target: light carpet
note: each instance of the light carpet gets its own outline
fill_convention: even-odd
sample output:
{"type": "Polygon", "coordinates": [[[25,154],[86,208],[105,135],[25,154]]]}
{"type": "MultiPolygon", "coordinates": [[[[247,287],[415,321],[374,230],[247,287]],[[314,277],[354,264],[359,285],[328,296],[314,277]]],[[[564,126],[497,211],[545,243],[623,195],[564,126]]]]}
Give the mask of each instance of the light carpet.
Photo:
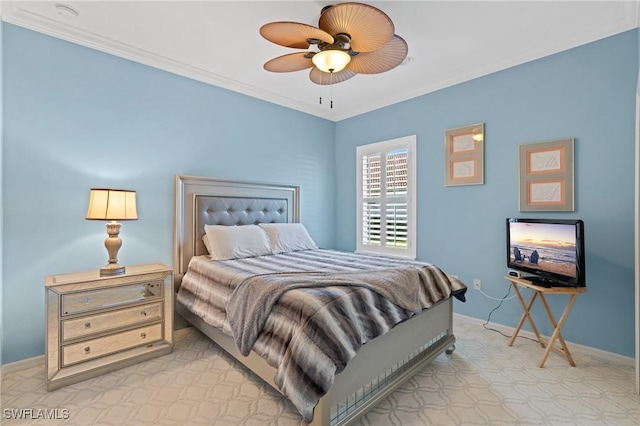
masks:
{"type": "MultiPolygon", "coordinates": [[[[455,316],[456,351],[451,355],[442,355],[359,420],[360,425],[617,425],[640,425],[640,395],[635,393],[634,370],[632,366],[572,350],[577,367],[570,367],[564,358],[552,353],[543,369],[536,366],[543,352],[538,343],[519,337],[513,347],[507,347],[507,338],[483,328],[480,322],[455,316]]],[[[5,374],[2,380],[2,425],[299,425],[304,424],[291,404],[194,329],[177,330],[175,350],[171,354],[51,392],[44,390],[44,365],[5,374]],[[38,419],[45,415],[57,417],[53,419],[38,419]]]]}

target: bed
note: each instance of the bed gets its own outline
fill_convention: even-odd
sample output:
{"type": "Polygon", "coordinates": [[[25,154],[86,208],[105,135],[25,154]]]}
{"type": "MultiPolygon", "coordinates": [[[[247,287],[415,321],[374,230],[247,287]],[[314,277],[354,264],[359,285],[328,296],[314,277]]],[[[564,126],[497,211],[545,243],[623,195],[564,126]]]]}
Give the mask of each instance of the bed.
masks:
{"type": "MultiPolygon", "coordinates": [[[[424,302],[428,309],[417,311],[389,303],[396,311],[386,314],[395,320],[381,319],[372,328],[383,328],[372,333],[370,338],[348,343],[347,351],[342,347],[339,355],[343,357],[335,374],[328,375],[317,361],[319,372],[312,373],[326,381],[313,382],[311,396],[305,391],[302,400],[285,385],[299,381],[289,370],[302,370],[304,377],[316,368],[307,355],[308,335],[294,355],[267,339],[272,333],[269,327],[283,328],[273,317],[286,317],[287,308],[279,307],[303,292],[314,292],[349,305],[345,308],[341,305],[336,309],[353,312],[353,300],[371,298],[370,294],[379,295],[362,276],[374,274],[381,281],[401,282],[409,271],[419,271],[420,279],[451,283],[438,268],[418,269],[415,262],[398,260],[394,263],[381,263],[383,258],[316,248],[220,262],[211,262],[204,243],[205,225],[296,224],[299,220],[300,187],[295,186],[241,182],[202,177],[175,175],[174,270],[177,313],[292,402],[307,422],[314,425],[349,425],[442,352],[453,352],[455,340],[452,329],[453,293],[463,301],[466,288],[461,282],[451,278],[458,285],[447,295],[442,283],[439,298],[424,302]],[[279,297],[271,315],[264,317],[265,330],[252,331],[253,316],[240,323],[230,310],[242,304],[248,295],[262,290],[266,294],[285,283],[294,284],[318,274],[326,283],[322,290],[299,286],[279,297]],[[196,281],[208,279],[210,267],[220,271],[218,281],[225,282],[228,289],[207,290],[206,298],[212,306],[197,302],[193,294],[203,290],[191,291],[196,281]],[[253,332],[253,340],[247,343],[237,337],[243,326],[253,332]],[[335,282],[346,277],[363,285],[336,287],[335,282]],[[291,369],[281,360],[293,357],[291,369]],[[245,290],[252,280],[257,284],[251,291],[245,290]],[[243,297],[237,297],[242,288],[246,292],[243,297]],[[345,297],[339,292],[352,293],[345,297]]],[[[331,332],[331,341],[349,340],[349,334],[340,327],[323,327],[331,332]]],[[[377,299],[371,304],[378,306],[387,302],[377,299]]]]}

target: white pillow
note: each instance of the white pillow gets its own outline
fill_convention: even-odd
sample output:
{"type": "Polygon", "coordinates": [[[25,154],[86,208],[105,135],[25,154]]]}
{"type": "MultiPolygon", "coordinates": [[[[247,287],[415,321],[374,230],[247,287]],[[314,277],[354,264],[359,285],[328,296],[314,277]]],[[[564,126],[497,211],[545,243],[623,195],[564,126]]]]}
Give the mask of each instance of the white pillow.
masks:
{"type": "Polygon", "coordinates": [[[299,223],[264,223],[258,225],[263,228],[268,236],[272,253],[275,254],[286,252],[313,249],[317,249],[318,247],[308,233],[303,224],[299,223]]]}
{"type": "Polygon", "coordinates": [[[209,244],[209,251],[210,255],[213,260],[224,260],[259,256],[271,254],[268,237],[261,227],[254,225],[229,226],[219,225],[205,225],[205,231],[209,244]]]}
{"type": "Polygon", "coordinates": [[[202,240],[206,248],[208,253],[211,254],[211,249],[208,238],[207,234],[206,233],[202,236],[202,240]]]}

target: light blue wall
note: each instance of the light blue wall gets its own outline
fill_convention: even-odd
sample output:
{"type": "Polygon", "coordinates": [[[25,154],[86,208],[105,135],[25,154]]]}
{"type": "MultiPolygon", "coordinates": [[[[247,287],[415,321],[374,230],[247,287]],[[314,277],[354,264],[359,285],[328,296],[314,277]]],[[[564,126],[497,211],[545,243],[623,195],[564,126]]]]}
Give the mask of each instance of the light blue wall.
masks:
{"type": "MultiPolygon", "coordinates": [[[[481,279],[483,292],[495,297],[503,297],[509,286],[503,278],[506,272],[505,217],[581,218],[585,221],[586,243],[587,293],[579,297],[563,331],[565,340],[629,356],[634,354],[634,136],[635,90],[638,73],[638,33],[634,30],[625,33],[337,123],[336,137],[337,205],[342,206],[336,213],[336,248],[350,250],[355,249],[355,146],[416,133],[418,142],[418,258],[435,263],[469,283],[475,278],[481,279]],[[575,213],[527,213],[518,211],[518,145],[568,137],[575,137],[575,213]],[[485,184],[480,186],[444,187],[444,129],[485,122],[485,184]]],[[[485,298],[478,291],[470,290],[467,303],[456,303],[455,312],[485,320],[498,302],[485,298]]],[[[515,327],[521,313],[517,299],[510,299],[490,317],[492,321],[515,327]]],[[[558,318],[566,301],[562,295],[549,300],[558,318]]],[[[535,309],[537,324],[547,324],[546,314],[540,309],[535,309]]],[[[541,331],[550,336],[552,329],[546,325],[541,331]]]]}
{"type": "Polygon", "coordinates": [[[96,269],[106,264],[107,254],[103,244],[106,233],[103,222],[85,221],[90,186],[126,188],[137,190],[139,220],[124,222],[120,233],[124,243],[118,257],[123,265],[153,262],[172,263],[173,214],[173,174],[185,174],[301,185],[301,219],[320,246],[333,246],[334,221],[334,123],[264,102],[10,25],[3,25],[5,139],[3,164],[4,252],[4,298],[5,322],[3,362],[10,362],[44,353],[44,279],[46,275],[96,269]]]}

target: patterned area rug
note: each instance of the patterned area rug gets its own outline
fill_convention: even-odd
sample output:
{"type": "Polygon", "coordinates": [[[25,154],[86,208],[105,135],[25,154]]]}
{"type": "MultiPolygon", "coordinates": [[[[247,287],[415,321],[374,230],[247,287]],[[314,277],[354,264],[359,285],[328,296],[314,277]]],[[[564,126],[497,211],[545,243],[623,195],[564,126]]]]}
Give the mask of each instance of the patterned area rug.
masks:
{"type": "MultiPolygon", "coordinates": [[[[535,367],[543,351],[537,343],[520,337],[511,348],[507,347],[507,338],[483,328],[480,322],[455,316],[456,351],[450,356],[442,355],[359,420],[359,425],[581,425],[640,425],[640,396],[635,391],[633,366],[597,358],[570,348],[577,367],[569,367],[562,356],[552,353],[543,369],[535,367]]],[[[6,374],[2,382],[2,425],[267,425],[300,425],[304,424],[292,405],[193,328],[177,330],[175,351],[171,354],[51,392],[44,390],[44,365],[6,374]]]]}

